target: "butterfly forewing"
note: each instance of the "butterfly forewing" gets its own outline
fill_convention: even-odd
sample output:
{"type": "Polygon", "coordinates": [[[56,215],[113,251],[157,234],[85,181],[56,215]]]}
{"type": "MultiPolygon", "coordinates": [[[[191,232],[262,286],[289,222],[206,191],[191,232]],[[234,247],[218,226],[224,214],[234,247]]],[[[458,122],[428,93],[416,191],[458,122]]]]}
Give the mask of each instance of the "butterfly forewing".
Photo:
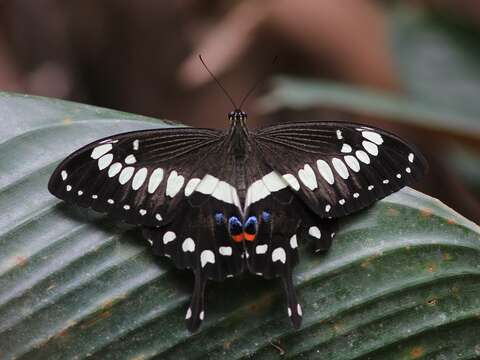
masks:
{"type": "MultiPolygon", "coordinates": [[[[225,134],[219,131],[185,128],[175,128],[122,134],[95,142],[74,153],[61,163],[52,176],[49,185],[49,190],[58,197],[67,201],[102,212],[108,213],[129,223],[150,226],[159,226],[172,220],[180,202],[194,200],[191,196],[195,191],[213,194],[217,189],[216,197],[231,204],[238,202],[234,187],[224,180],[223,166],[226,156],[222,158],[225,134]]],[[[198,205],[207,198],[197,199],[198,205]]]]}
{"type": "Polygon", "coordinates": [[[418,151],[397,137],[381,130],[354,124],[335,122],[307,122],[268,127],[257,132],[254,137],[258,151],[264,160],[288,182],[291,189],[319,216],[325,218],[345,216],[361,209],[411,183],[426,171],[426,162],[418,151]]]}

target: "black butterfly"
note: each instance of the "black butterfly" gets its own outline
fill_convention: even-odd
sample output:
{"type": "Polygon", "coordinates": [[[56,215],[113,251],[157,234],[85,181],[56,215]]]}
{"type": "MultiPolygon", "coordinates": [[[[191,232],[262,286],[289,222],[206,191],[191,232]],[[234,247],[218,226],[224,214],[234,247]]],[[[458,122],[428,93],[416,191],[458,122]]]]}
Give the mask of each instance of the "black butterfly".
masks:
{"type": "Polygon", "coordinates": [[[303,240],[313,240],[315,251],[324,251],[329,248],[336,231],[336,219],[356,212],[411,183],[426,171],[426,161],[414,148],[394,135],[381,130],[361,125],[341,122],[307,122],[278,125],[252,131],[246,127],[247,114],[236,109],[228,115],[231,125],[228,131],[192,128],[174,128],[124,133],[94,142],[73,153],[60,164],[51,177],[48,187],[51,193],[63,200],[110,214],[131,224],[141,225],[144,235],[152,245],[155,255],[170,257],[178,268],[194,270],[195,280],[192,300],[186,315],[188,330],[196,331],[204,317],[204,292],[207,279],[220,280],[238,275],[245,270],[268,278],[281,277],[286,293],[288,314],[295,328],[300,327],[302,316],[301,306],[297,301],[292,282],[292,270],[298,261],[297,246],[303,240]]]}
{"type": "Polygon", "coordinates": [[[328,251],[338,226],[335,219],[360,210],[414,181],[426,171],[426,162],[418,151],[394,135],[364,125],[339,122],[307,122],[273,126],[254,131],[246,127],[247,114],[239,109],[260,82],[247,93],[239,108],[199,55],[200,61],[236,109],[228,114],[231,125],[228,131],[193,128],[174,128],[123,133],[89,144],[67,157],[56,169],[49,182],[49,191],[60,199],[93,209],[142,227],[143,234],[153,247],[154,254],[171,258],[179,269],[193,269],[195,282],[191,303],[186,314],[187,328],[192,332],[198,329],[204,317],[204,296],[206,281],[210,279],[219,281],[242,273],[245,269],[266,278],[281,277],[287,297],[287,312],[296,330],[301,325],[302,309],[296,298],[292,280],[292,269],[298,262],[298,241],[312,240],[315,252],[328,251]]]}

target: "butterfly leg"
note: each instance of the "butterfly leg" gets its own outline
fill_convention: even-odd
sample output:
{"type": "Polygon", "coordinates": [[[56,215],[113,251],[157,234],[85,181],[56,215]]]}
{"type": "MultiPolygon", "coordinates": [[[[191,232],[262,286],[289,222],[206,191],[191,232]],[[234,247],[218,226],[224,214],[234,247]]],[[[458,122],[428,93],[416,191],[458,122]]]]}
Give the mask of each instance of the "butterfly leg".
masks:
{"type": "Polygon", "coordinates": [[[198,270],[194,272],[195,280],[193,292],[190,305],[188,309],[185,317],[187,329],[191,332],[195,332],[201,324],[204,318],[204,299],[206,283],[207,280],[205,275],[202,271],[198,270]]]}
{"type": "Polygon", "coordinates": [[[302,321],[302,309],[297,299],[296,293],[293,284],[292,278],[292,274],[290,270],[289,270],[282,276],[282,280],[287,301],[287,311],[292,324],[295,329],[299,329],[301,325],[302,321]]]}
{"type": "Polygon", "coordinates": [[[303,236],[309,241],[313,243],[313,248],[315,253],[319,253],[328,251],[330,247],[338,229],[338,222],[335,220],[322,220],[315,223],[308,223],[302,227],[303,236]]]}

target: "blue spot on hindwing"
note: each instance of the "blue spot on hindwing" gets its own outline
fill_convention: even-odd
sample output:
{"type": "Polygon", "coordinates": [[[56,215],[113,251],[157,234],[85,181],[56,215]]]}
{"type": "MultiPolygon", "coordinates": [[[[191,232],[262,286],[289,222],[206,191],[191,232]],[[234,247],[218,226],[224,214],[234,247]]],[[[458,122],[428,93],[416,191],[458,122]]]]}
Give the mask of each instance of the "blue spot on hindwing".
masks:
{"type": "Polygon", "coordinates": [[[225,219],[223,214],[221,213],[216,213],[215,216],[215,220],[217,225],[218,225],[222,224],[225,219]]]}
{"type": "Polygon", "coordinates": [[[246,221],[244,225],[244,231],[249,234],[256,234],[257,228],[257,218],[254,216],[250,216],[246,221]]]}
{"type": "Polygon", "coordinates": [[[242,223],[240,221],[237,217],[233,216],[229,218],[228,222],[229,226],[229,230],[230,234],[235,235],[241,234],[243,231],[242,223]]]}
{"type": "Polygon", "coordinates": [[[270,219],[270,213],[269,213],[265,211],[263,211],[261,217],[262,215],[262,219],[264,222],[268,222],[270,219]]]}

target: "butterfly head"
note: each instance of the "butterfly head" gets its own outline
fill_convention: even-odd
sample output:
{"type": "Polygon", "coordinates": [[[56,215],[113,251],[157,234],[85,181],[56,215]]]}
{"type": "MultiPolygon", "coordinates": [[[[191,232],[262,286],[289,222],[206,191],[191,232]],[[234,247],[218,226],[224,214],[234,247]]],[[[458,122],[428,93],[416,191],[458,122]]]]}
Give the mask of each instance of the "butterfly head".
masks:
{"type": "Polygon", "coordinates": [[[239,109],[235,109],[237,110],[231,111],[228,115],[228,119],[233,122],[245,122],[243,121],[247,120],[247,113],[239,109]]]}

